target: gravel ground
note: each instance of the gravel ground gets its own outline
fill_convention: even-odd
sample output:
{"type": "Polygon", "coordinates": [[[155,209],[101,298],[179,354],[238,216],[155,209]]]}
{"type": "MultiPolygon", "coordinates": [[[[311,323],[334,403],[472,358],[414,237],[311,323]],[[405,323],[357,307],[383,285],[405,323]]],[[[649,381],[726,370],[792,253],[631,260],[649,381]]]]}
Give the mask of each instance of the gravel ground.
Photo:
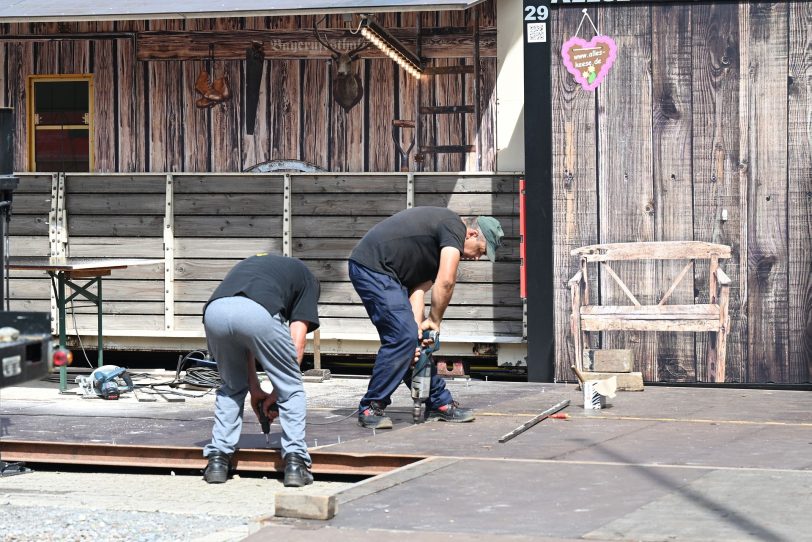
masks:
{"type": "Polygon", "coordinates": [[[31,473],[0,478],[0,538],[3,542],[44,541],[118,541],[151,542],[174,541],[220,542],[241,540],[259,528],[259,519],[273,514],[274,496],[278,491],[330,493],[348,486],[347,482],[317,482],[305,488],[284,488],[280,479],[236,476],[224,484],[208,485],[197,475],[144,474],[101,472],[55,472],[38,470],[31,473]]]}

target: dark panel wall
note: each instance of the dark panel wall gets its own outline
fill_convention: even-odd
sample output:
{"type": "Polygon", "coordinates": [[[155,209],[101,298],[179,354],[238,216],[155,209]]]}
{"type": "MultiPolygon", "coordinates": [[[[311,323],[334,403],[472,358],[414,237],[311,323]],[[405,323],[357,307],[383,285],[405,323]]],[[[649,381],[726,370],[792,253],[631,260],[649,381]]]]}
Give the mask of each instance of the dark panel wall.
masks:
{"type": "MultiPolygon", "coordinates": [[[[810,154],[812,91],[812,4],[800,1],[608,6],[589,10],[601,33],[616,39],[619,57],[604,83],[593,93],[584,91],[568,74],[559,55],[563,42],[574,34],[582,15],[579,5],[553,11],[553,181],[555,188],[555,269],[557,378],[571,378],[568,368],[574,356],[568,321],[571,308],[565,282],[578,269],[571,248],[598,242],[694,239],[729,244],[734,256],[721,264],[732,280],[731,319],[725,378],[730,382],[809,383],[812,369],[812,162],[810,154]]],[[[601,346],[632,348],[638,368],[649,381],[705,381],[709,342],[703,333],[604,333],[601,346]]],[[[644,264],[618,271],[624,280],[635,285],[634,293],[650,302],[662,295],[683,264],[644,264]]],[[[681,302],[707,302],[708,269],[699,268],[676,294],[681,302]]],[[[615,302],[622,296],[605,277],[592,277],[601,300],[615,302]]],[[[587,22],[579,35],[590,38],[587,22]]]]}

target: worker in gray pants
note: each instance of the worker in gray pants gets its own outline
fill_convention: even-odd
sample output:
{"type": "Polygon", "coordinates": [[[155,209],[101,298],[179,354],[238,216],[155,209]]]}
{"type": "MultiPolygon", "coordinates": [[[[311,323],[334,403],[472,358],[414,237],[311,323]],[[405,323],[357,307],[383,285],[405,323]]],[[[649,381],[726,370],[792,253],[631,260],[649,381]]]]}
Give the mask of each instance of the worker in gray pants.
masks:
{"type": "Polygon", "coordinates": [[[204,310],[204,325],[209,351],[217,364],[222,383],[217,392],[212,440],[204,449],[204,456],[209,460],[203,476],[208,483],[225,483],[231,468],[231,457],[237,448],[241,431],[245,397],[250,392],[252,408],[259,418],[260,408],[271,421],[277,416],[273,404],[277,405],[282,431],[282,454],[285,461],[284,485],[298,487],[312,483],[311,462],[305,440],[306,400],[300,369],[307,333],[318,328],[317,302],[319,294],[319,283],[303,263],[297,259],[267,254],[260,254],[241,261],[229,272],[210,298],[204,310]],[[267,393],[260,388],[254,361],[259,362],[273,386],[273,393],[267,393]]]}

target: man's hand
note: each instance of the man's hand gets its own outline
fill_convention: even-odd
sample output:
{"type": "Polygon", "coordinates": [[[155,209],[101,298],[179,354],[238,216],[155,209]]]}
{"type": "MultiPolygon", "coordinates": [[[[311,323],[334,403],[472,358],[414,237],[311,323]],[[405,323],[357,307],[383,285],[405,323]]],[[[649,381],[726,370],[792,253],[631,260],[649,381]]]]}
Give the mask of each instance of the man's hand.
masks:
{"type": "Polygon", "coordinates": [[[261,407],[271,423],[279,415],[277,411],[270,409],[271,405],[277,402],[277,395],[275,391],[269,394],[261,390],[251,390],[250,395],[251,406],[258,420],[261,421],[260,412],[261,407]]]}

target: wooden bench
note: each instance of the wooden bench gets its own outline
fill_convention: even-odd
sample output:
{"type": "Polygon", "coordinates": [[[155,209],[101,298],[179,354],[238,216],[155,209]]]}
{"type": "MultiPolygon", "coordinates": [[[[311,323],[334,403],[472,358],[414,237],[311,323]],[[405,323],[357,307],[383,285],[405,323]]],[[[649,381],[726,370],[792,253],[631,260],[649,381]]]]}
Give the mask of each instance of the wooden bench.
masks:
{"type": "Polygon", "coordinates": [[[696,241],[680,242],[639,242],[590,245],[573,250],[572,255],[579,257],[579,270],[569,281],[572,305],[571,326],[575,347],[577,368],[583,370],[584,348],[589,346],[589,331],[672,331],[711,332],[715,334],[715,348],[709,349],[708,376],[711,381],[724,382],[725,374],[726,339],[729,328],[728,306],[730,279],[719,266],[719,260],[731,257],[730,246],[696,241]],[[642,305],[609,264],[613,261],[640,261],[645,260],[689,260],[656,305],[642,305]],[[696,260],[709,260],[709,304],[665,304],[685,276],[695,265],[696,260]],[[594,262],[620,286],[632,305],[606,305],[590,304],[590,296],[587,264],[594,262]]]}

